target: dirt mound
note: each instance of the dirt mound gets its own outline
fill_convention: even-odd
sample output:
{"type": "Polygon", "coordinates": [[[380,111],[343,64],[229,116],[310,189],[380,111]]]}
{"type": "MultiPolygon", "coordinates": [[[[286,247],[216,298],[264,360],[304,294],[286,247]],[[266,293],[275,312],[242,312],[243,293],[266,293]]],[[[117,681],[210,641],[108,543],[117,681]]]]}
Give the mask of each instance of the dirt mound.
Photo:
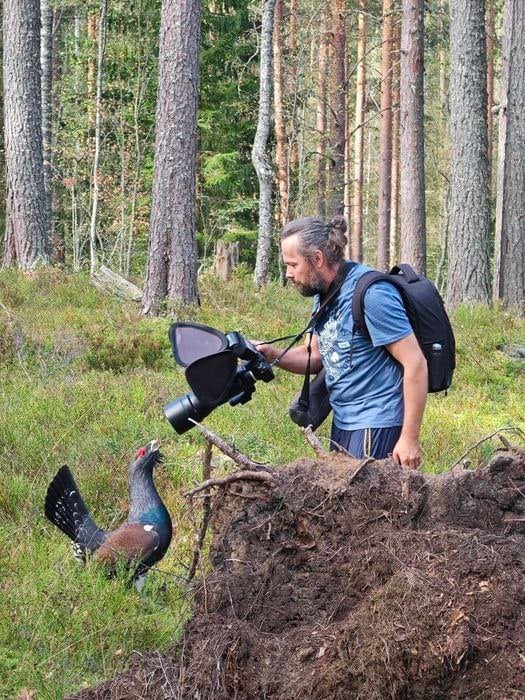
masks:
{"type": "Polygon", "coordinates": [[[398,698],[517,698],[525,695],[524,571],[525,567],[525,452],[515,448],[497,455],[488,466],[472,471],[456,470],[442,476],[430,477],[400,468],[391,461],[372,461],[364,466],[341,455],[295,462],[280,469],[273,485],[238,481],[220,490],[213,500],[211,561],[213,569],[201,586],[193,616],[171,658],[154,655],[136,660],[128,671],[98,688],[79,694],[77,699],[100,698],[301,699],[398,698]]]}

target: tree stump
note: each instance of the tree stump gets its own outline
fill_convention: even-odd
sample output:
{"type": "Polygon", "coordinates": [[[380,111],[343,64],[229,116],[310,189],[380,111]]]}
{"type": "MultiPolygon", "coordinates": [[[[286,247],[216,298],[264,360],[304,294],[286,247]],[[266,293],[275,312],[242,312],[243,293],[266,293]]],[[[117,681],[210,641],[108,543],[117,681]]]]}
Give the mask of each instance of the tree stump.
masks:
{"type": "Polygon", "coordinates": [[[239,264],[240,246],[239,242],[230,242],[219,240],[216,245],[216,249],[213,266],[214,273],[225,281],[230,280],[233,269],[239,264]]]}

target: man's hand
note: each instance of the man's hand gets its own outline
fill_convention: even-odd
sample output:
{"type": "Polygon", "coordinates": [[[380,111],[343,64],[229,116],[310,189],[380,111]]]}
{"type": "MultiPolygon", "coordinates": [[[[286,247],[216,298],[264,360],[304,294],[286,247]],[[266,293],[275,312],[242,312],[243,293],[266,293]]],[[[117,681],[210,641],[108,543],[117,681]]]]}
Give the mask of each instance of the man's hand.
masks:
{"type": "Polygon", "coordinates": [[[393,459],[399,463],[403,467],[418,469],[422,465],[421,457],[421,448],[418,439],[410,438],[406,438],[401,435],[393,450],[392,455],[393,459]]]}

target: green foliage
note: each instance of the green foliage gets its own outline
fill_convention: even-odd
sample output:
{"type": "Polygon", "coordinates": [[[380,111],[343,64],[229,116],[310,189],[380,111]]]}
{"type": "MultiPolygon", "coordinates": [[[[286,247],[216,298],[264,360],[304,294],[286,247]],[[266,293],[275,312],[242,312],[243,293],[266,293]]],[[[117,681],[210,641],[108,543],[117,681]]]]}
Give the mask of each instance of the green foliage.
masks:
{"type": "MultiPolygon", "coordinates": [[[[0,272],[0,320],[6,329],[15,327],[23,341],[16,354],[0,366],[1,397],[0,460],[0,697],[15,697],[23,687],[35,691],[38,698],[56,698],[110,676],[124,666],[133,651],[163,650],[176,642],[192,601],[182,582],[194,543],[194,531],[183,494],[200,478],[204,443],[195,430],[177,437],[162,415],[162,405],[188,391],[182,372],[174,366],[167,342],[168,319],[141,319],[136,308],[100,294],[84,276],[45,271],[30,278],[10,272],[0,272]],[[94,565],[82,570],[72,558],[67,539],[42,516],[46,487],[61,464],[68,463],[96,520],[103,527],[114,527],[127,516],[127,464],[137,448],[154,438],[160,439],[166,462],[156,479],[174,521],[174,542],[158,571],[150,573],[142,596],[127,588],[125,574],[109,581],[94,565]]],[[[523,362],[509,358],[495,348],[500,343],[523,342],[524,323],[500,309],[463,308],[454,316],[458,345],[458,370],[449,396],[430,396],[422,436],[426,470],[437,471],[447,468],[480,439],[505,425],[523,426],[522,399],[525,379],[523,362]]],[[[302,378],[278,371],[270,384],[258,383],[253,400],[244,406],[221,406],[206,419],[206,425],[253,458],[278,465],[309,453],[301,434],[287,417],[288,404],[301,385],[302,378]]],[[[271,338],[288,334],[302,326],[309,313],[310,303],[293,290],[272,284],[258,291],[239,273],[227,284],[206,273],[200,278],[202,307],[191,312],[192,319],[226,330],[238,330],[250,338],[271,338]]],[[[468,454],[474,464],[489,457],[496,446],[496,437],[468,454]]],[[[228,462],[214,452],[216,474],[228,469],[228,462]]],[[[320,440],[327,442],[329,424],[320,430],[320,440]]],[[[191,315],[180,308],[181,319],[191,315]]]]}

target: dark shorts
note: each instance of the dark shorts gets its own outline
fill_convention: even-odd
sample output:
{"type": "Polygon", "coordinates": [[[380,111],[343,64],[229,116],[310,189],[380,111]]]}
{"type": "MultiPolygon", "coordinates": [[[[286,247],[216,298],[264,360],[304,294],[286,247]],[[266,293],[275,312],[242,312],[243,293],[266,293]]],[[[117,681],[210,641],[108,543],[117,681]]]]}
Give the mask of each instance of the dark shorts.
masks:
{"type": "Polygon", "coordinates": [[[367,428],[350,431],[342,430],[332,423],[331,440],[331,450],[337,450],[337,445],[341,446],[345,450],[353,456],[357,458],[373,457],[379,459],[389,456],[397,442],[401,433],[401,426],[382,428],[367,428]]]}

